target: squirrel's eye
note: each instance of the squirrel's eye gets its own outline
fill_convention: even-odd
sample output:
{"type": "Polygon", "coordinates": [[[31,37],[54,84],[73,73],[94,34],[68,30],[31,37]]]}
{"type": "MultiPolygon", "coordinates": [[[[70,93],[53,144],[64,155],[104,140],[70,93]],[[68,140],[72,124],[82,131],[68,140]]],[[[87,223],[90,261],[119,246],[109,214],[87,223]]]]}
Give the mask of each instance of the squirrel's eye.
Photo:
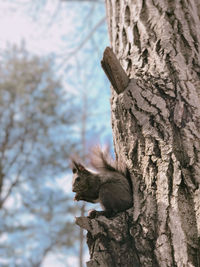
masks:
{"type": "Polygon", "coordinates": [[[79,182],[80,181],[80,177],[76,177],[76,181],[79,182]]]}
{"type": "Polygon", "coordinates": [[[76,167],[75,169],[74,167],[72,170],[73,173],[76,173],[77,171],[76,167]]]}

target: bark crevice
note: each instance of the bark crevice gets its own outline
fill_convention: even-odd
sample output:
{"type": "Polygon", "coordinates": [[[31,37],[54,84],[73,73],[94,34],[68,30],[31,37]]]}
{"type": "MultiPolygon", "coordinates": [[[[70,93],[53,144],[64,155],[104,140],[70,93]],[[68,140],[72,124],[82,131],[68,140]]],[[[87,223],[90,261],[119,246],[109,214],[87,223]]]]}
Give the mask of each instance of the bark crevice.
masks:
{"type": "Polygon", "coordinates": [[[185,1],[157,1],[107,0],[107,14],[112,48],[130,80],[119,94],[112,90],[111,100],[113,137],[116,156],[116,160],[125,163],[131,175],[133,186],[133,209],[128,210],[128,218],[122,213],[111,219],[112,224],[106,221],[107,227],[99,228],[104,218],[100,217],[92,222],[104,237],[113,251],[102,251],[100,260],[98,256],[99,247],[104,246],[99,237],[96,239],[94,228],[88,230],[92,247],[91,260],[88,266],[98,266],[92,263],[95,258],[101,266],[138,266],[146,267],[166,266],[181,266],[200,267],[200,261],[200,135],[200,51],[200,34],[199,29],[200,25],[199,14],[200,6],[197,1],[193,0],[189,3],[185,1]],[[113,232],[114,225],[118,237],[113,232]],[[123,231],[123,242],[118,239],[122,237],[123,231]]]}

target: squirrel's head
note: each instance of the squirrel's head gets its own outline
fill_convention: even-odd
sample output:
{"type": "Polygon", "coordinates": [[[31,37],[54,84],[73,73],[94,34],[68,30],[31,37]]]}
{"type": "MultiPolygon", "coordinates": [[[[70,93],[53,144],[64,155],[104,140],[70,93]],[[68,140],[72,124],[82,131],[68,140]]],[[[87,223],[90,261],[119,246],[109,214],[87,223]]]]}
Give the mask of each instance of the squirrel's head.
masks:
{"type": "Polygon", "coordinates": [[[74,160],[72,160],[72,170],[73,174],[72,191],[75,192],[80,192],[80,193],[84,192],[88,190],[89,182],[89,177],[91,173],[81,164],[77,162],[74,160]]]}

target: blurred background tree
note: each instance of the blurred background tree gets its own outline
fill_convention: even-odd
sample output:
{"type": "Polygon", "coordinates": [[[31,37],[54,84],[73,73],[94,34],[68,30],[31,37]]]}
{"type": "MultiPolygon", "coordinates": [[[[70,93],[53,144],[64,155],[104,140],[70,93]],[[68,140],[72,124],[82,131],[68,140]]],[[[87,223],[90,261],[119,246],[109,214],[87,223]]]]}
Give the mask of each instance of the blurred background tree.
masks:
{"type": "Polygon", "coordinates": [[[7,50],[2,58],[0,69],[1,76],[0,85],[0,119],[1,125],[0,148],[0,205],[3,224],[0,231],[6,236],[1,243],[0,257],[8,257],[9,261],[13,261],[18,266],[22,266],[26,263],[32,262],[34,266],[38,266],[47,252],[55,247],[72,246],[72,235],[75,231],[69,219],[70,212],[74,210],[71,200],[62,189],[56,188],[56,182],[55,178],[63,175],[69,167],[69,156],[75,145],[71,137],[75,106],[71,97],[62,87],[60,82],[53,73],[53,61],[47,58],[40,58],[29,54],[24,47],[14,47],[7,50]],[[26,251],[31,248],[31,253],[26,251]],[[64,219],[62,214],[66,214],[64,219]]]}
{"type": "Polygon", "coordinates": [[[0,165],[0,194],[1,192],[0,208],[9,196],[12,190],[21,182],[20,179],[26,180],[27,175],[29,180],[39,180],[42,185],[46,177],[57,175],[66,170],[68,166],[66,159],[69,155],[74,145],[71,138],[72,131],[69,126],[74,122],[74,111],[73,100],[63,89],[60,82],[55,76],[53,72],[53,62],[49,59],[33,57],[23,48],[13,48],[6,51],[3,62],[1,62],[0,69],[1,76],[0,85],[0,115],[1,131],[0,150],[1,154],[0,165]]]}
{"type": "Polygon", "coordinates": [[[79,233],[80,229],[74,226],[74,214],[81,214],[81,205],[75,204],[71,192],[71,172],[69,168],[69,158],[75,151],[85,162],[90,147],[97,143],[110,143],[111,138],[109,104],[109,91],[104,89],[109,86],[100,66],[100,61],[104,48],[108,43],[105,20],[105,9],[103,1],[74,1],[44,0],[40,1],[24,0],[13,1],[8,0],[1,4],[1,19],[6,12],[10,26],[2,21],[1,25],[7,25],[6,33],[1,27],[2,36],[8,36],[6,42],[19,44],[5,49],[8,45],[0,39],[1,50],[0,81],[0,117],[2,128],[0,139],[0,201],[1,205],[0,218],[0,266],[57,266],[82,266],[83,258],[87,253],[87,248],[83,248],[79,241],[83,238],[83,233],[79,233]],[[16,23],[19,16],[23,20],[19,28],[16,23]],[[12,27],[18,34],[15,40],[12,27]],[[22,38],[26,45],[20,45],[22,38]]]}

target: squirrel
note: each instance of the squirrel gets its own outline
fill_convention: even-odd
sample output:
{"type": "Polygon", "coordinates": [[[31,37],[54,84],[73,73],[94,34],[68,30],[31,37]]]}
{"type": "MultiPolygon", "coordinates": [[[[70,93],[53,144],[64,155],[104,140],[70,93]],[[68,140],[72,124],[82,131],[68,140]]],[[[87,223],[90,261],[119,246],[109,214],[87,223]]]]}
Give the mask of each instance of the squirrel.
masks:
{"type": "Polygon", "coordinates": [[[81,163],[74,160],[72,160],[72,170],[73,174],[72,191],[76,193],[74,200],[81,200],[93,203],[100,203],[104,211],[99,213],[107,215],[111,215],[125,210],[133,206],[132,189],[130,179],[125,172],[116,166],[116,163],[111,161],[107,152],[103,152],[99,147],[93,148],[93,153],[91,157],[91,166],[98,172],[93,172],[84,167],[81,163]]]}

